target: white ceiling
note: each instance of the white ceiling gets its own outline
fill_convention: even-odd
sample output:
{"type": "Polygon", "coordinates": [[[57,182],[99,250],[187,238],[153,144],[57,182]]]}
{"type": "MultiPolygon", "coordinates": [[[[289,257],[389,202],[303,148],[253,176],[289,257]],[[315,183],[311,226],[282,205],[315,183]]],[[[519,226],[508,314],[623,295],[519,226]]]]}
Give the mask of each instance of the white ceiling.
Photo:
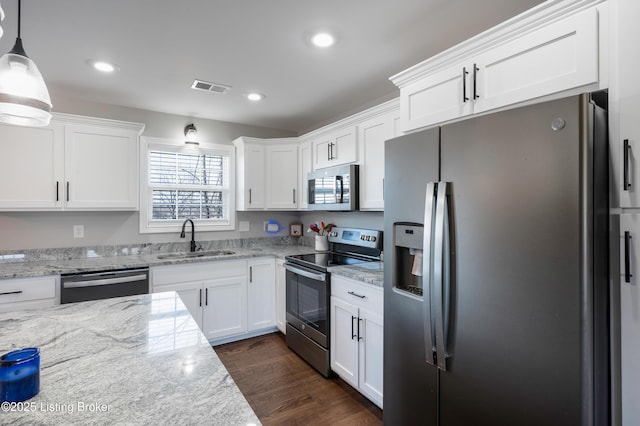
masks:
{"type": "MultiPolygon", "coordinates": [[[[62,93],[71,98],[169,113],[289,130],[302,133],[395,96],[398,92],[388,77],[542,2],[538,0],[287,0],[23,0],[22,5],[22,38],[26,53],[36,62],[51,92],[54,111],[56,104],[55,93],[62,93]],[[335,32],[340,41],[330,50],[313,49],[306,41],[306,36],[317,29],[328,29],[335,32]],[[228,94],[220,95],[189,89],[194,78],[232,86],[228,94]],[[98,74],[87,66],[86,59],[104,59],[116,63],[121,69],[113,75],[98,74]],[[249,102],[241,96],[250,90],[266,94],[267,98],[258,104],[249,102]]],[[[0,54],[10,50],[17,34],[17,0],[0,0],[7,16],[2,24],[4,35],[0,41],[0,54]]]]}

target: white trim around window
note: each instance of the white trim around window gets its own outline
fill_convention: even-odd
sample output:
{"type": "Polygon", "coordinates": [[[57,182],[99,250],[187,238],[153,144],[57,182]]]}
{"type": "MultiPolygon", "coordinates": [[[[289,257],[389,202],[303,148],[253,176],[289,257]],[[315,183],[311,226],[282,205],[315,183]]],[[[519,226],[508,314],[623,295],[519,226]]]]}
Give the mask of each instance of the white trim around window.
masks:
{"type": "Polygon", "coordinates": [[[140,233],[161,233],[180,232],[184,220],[192,218],[198,231],[223,231],[234,230],[236,221],[235,206],[235,148],[231,145],[218,145],[202,143],[198,146],[184,144],[184,142],[143,136],[140,140],[140,233]],[[203,163],[207,166],[208,170],[202,170],[203,163]],[[198,178],[188,179],[195,176],[197,170],[198,178]]]}

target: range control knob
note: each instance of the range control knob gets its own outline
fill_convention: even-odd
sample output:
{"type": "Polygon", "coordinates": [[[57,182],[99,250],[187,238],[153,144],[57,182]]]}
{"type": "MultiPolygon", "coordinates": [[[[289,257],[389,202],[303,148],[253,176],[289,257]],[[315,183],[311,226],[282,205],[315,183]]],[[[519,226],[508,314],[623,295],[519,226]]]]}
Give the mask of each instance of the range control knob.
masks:
{"type": "Polygon", "coordinates": [[[371,242],[374,242],[378,239],[374,236],[371,236],[370,239],[371,242]]]}

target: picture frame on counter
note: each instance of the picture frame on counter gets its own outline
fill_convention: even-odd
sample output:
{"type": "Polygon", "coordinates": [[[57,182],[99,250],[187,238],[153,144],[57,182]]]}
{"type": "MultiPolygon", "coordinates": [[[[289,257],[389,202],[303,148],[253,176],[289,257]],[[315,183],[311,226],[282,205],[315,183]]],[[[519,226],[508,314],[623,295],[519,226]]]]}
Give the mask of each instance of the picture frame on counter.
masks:
{"type": "Polygon", "coordinates": [[[302,229],[303,225],[299,223],[294,223],[296,224],[290,224],[290,235],[293,236],[302,236],[302,229]]]}

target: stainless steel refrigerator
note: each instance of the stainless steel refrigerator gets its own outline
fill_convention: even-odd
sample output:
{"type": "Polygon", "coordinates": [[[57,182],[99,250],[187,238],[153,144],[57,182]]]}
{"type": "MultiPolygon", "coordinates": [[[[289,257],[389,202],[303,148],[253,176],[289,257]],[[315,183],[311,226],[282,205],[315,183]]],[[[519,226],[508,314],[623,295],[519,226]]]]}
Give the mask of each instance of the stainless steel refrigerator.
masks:
{"type": "Polygon", "coordinates": [[[581,95],[478,117],[388,140],[385,145],[384,386],[384,425],[437,425],[446,426],[479,425],[592,425],[609,424],[608,293],[608,159],[606,113],[606,93],[581,95]]]}

